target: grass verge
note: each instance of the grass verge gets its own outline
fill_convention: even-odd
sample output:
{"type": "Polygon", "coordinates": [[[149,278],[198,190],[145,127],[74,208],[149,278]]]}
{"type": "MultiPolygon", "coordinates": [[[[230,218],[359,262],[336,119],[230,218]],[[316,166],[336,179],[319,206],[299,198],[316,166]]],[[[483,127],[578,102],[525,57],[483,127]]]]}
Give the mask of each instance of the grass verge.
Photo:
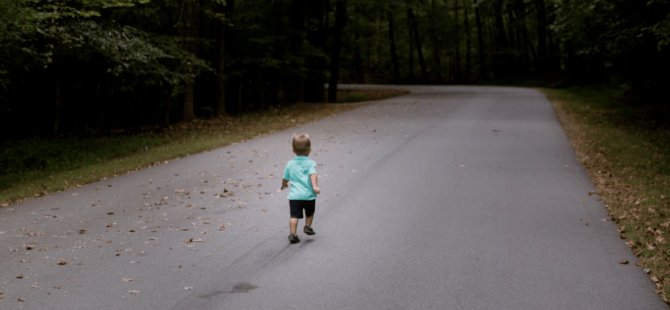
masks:
{"type": "Polygon", "coordinates": [[[578,156],[590,175],[612,219],[616,222],[622,237],[638,258],[642,267],[656,285],[659,294],[667,304],[670,296],[670,128],[657,120],[659,115],[649,108],[636,107],[623,103],[623,90],[611,87],[585,87],[561,89],[543,89],[552,102],[578,156]]]}
{"type": "MultiPolygon", "coordinates": [[[[166,131],[158,133],[142,133],[90,138],[36,139],[0,142],[0,206],[7,206],[11,203],[79,186],[102,179],[162,163],[169,160],[213,149],[310,122],[345,111],[360,107],[363,103],[321,104],[299,104],[233,117],[226,117],[210,120],[199,120],[192,123],[176,125],[166,131]]],[[[404,91],[357,90],[344,92],[338,96],[348,102],[375,100],[401,95],[404,91]],[[355,94],[356,100],[350,98],[351,94],[355,94]]]]}

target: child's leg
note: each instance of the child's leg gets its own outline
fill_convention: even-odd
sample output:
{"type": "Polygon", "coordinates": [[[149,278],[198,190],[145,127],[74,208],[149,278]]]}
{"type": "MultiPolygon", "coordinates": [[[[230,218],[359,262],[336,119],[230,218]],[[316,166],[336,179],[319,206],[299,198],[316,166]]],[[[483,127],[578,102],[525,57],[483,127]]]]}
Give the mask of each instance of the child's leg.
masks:
{"type": "Polygon", "coordinates": [[[297,230],[298,218],[295,218],[291,217],[290,220],[289,224],[290,228],[290,234],[294,235],[297,234],[297,230]]]}
{"type": "Polygon", "coordinates": [[[315,201],[309,201],[307,202],[306,202],[304,210],[305,210],[305,217],[306,215],[305,225],[311,227],[313,222],[315,210],[315,201]]]}

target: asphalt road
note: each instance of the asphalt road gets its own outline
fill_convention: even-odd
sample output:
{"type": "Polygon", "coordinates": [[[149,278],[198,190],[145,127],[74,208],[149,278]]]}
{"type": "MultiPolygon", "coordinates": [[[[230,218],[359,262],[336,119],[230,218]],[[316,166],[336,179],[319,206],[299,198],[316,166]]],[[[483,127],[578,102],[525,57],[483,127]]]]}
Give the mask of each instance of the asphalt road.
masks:
{"type": "Polygon", "coordinates": [[[487,87],[411,87],[412,94],[367,105],[362,108],[288,131],[277,133],[56,194],[0,209],[0,309],[492,309],[667,309],[625,245],[593,192],[593,185],[577,161],[547,99],[534,89],[487,87]],[[318,164],[322,194],[318,197],[313,238],[300,234],[302,242],[291,246],[288,241],[288,213],[287,192],[278,193],[283,166],[291,158],[290,133],[304,131],[313,137],[313,158],[318,164]]]}

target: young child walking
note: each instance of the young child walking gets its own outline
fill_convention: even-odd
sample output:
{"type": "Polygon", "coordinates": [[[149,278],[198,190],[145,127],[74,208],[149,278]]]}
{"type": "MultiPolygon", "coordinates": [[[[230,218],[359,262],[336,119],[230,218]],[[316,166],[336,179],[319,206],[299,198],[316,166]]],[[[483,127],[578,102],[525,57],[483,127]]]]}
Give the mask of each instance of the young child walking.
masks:
{"type": "Polygon", "coordinates": [[[289,221],[290,234],[288,238],[291,244],[300,242],[297,233],[298,220],[303,218],[303,210],[306,218],[305,220],[304,233],[308,235],[315,235],[312,225],[315,209],[316,198],[320,191],[318,184],[318,178],[316,168],[316,163],[308,157],[311,151],[311,144],[309,135],[305,133],[300,134],[295,134],[292,139],[293,152],[297,155],[288,162],[284,170],[283,178],[281,186],[281,190],[290,186],[288,197],[290,209],[290,223],[289,221]]]}

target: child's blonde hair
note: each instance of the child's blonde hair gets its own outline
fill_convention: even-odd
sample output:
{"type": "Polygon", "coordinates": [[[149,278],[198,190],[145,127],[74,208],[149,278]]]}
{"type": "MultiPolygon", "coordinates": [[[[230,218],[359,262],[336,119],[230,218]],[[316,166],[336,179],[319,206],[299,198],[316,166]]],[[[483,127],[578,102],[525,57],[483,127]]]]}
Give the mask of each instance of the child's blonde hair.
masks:
{"type": "Polygon", "coordinates": [[[311,144],[309,135],[306,133],[303,133],[299,134],[294,134],[293,137],[292,142],[293,150],[296,155],[300,155],[305,156],[309,155],[309,154],[311,150],[311,144]]]}

